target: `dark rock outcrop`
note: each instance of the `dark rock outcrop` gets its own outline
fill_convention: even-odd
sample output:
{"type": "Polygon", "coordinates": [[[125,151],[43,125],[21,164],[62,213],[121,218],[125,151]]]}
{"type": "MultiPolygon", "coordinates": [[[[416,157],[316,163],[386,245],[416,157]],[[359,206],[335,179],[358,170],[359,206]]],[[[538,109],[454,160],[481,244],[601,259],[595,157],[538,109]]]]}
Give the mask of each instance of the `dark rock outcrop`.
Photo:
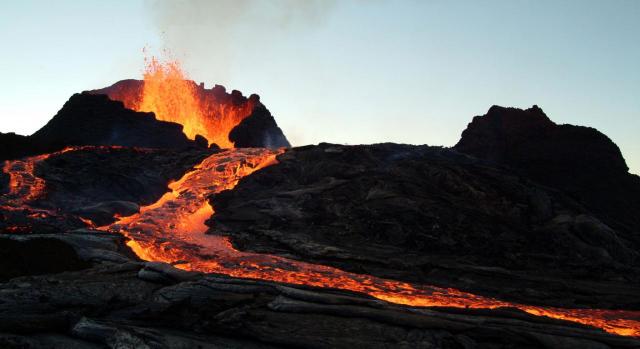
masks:
{"type": "Polygon", "coordinates": [[[102,201],[95,204],[90,204],[86,206],[83,206],[70,210],[70,213],[89,220],[97,226],[103,226],[112,223],[115,216],[124,217],[138,213],[140,210],[140,206],[136,202],[117,200],[111,201],[102,201]]]}
{"type": "Polygon", "coordinates": [[[66,146],[81,145],[103,145],[150,148],[169,148],[178,149],[195,146],[194,142],[189,140],[182,132],[182,126],[178,124],[156,120],[153,114],[136,112],[125,108],[122,102],[110,100],[107,96],[84,93],[74,95],[70,99],[50,122],[30,137],[34,142],[47,149],[59,149],[66,146]]]}
{"type": "MultiPolygon", "coordinates": [[[[236,147],[264,147],[273,149],[291,146],[281,130],[277,125],[275,120],[266,107],[260,104],[254,108],[252,113],[231,130],[229,137],[236,147]]],[[[257,99],[256,95],[250,96],[257,99]]]]}
{"type": "Polygon", "coordinates": [[[336,266],[350,271],[421,283],[432,283],[523,302],[573,307],[588,304],[595,306],[627,309],[640,307],[634,294],[640,294],[640,262],[638,250],[616,230],[607,225],[566,195],[471,157],[443,148],[389,144],[361,146],[322,145],[294,148],[279,156],[278,163],[241,180],[234,189],[217,194],[210,200],[216,212],[210,221],[211,233],[229,235],[240,249],[280,255],[336,266]]]}
{"type": "Polygon", "coordinates": [[[80,259],[73,248],[57,239],[43,237],[20,240],[18,239],[0,239],[0,270],[0,282],[4,282],[11,278],[19,276],[58,273],[63,271],[78,270],[89,266],[90,264],[80,259]]]}
{"type": "Polygon", "coordinates": [[[35,174],[47,182],[47,191],[41,199],[42,204],[65,211],[82,208],[87,209],[97,204],[118,201],[127,201],[142,205],[147,205],[155,201],[167,191],[167,185],[170,181],[179,179],[183,174],[212,153],[210,150],[193,148],[181,151],[160,149],[111,148],[91,148],[91,149],[68,152],[53,156],[38,163],[35,169],[35,174]]]}
{"type": "Polygon", "coordinates": [[[111,100],[120,101],[129,109],[136,110],[143,95],[143,91],[144,81],[133,79],[125,79],[117,82],[110,86],[103,88],[94,90],[84,91],[87,93],[99,95],[107,95],[111,100]]]}
{"type": "Polygon", "coordinates": [[[0,160],[12,159],[32,155],[57,151],[69,146],[94,145],[102,145],[136,147],[182,149],[192,147],[202,147],[200,143],[188,139],[182,131],[182,126],[178,124],[156,120],[152,113],[141,113],[126,109],[121,102],[111,100],[105,96],[83,93],[73,95],[65,104],[61,110],[42,128],[30,136],[20,136],[13,134],[0,134],[0,160]]]}
{"type": "Polygon", "coordinates": [[[26,154],[35,154],[37,151],[37,147],[33,145],[29,142],[29,137],[15,134],[16,133],[0,133],[0,160],[11,159],[22,157],[26,154]]]}
{"type": "Polygon", "coordinates": [[[628,173],[628,168],[619,149],[607,136],[592,128],[572,125],[558,125],[551,121],[539,107],[535,106],[525,110],[492,106],[485,115],[475,117],[462,134],[460,141],[453,147],[458,151],[502,165],[509,166],[521,174],[541,183],[563,191],[585,206],[609,225],[617,229],[625,238],[633,241],[640,247],[640,177],[628,173]]]}

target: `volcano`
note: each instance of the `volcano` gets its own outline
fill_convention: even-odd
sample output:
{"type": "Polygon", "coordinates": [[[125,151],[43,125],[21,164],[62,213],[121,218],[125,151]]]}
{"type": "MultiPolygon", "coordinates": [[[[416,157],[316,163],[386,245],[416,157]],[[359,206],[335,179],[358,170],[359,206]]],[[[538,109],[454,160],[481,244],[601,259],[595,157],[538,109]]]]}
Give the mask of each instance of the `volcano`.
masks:
{"type": "Polygon", "coordinates": [[[161,64],[151,59],[143,80],[122,80],[110,86],[73,95],[48,124],[32,135],[1,134],[0,219],[0,345],[13,348],[193,348],[354,347],[495,348],[631,348],[640,346],[640,177],[630,174],[617,145],[593,128],[555,124],[537,105],[525,110],[494,106],[484,115],[475,117],[453,148],[388,143],[350,146],[324,143],[293,148],[260,98],[216,85],[211,90],[186,78],[177,64],[161,64]]]}

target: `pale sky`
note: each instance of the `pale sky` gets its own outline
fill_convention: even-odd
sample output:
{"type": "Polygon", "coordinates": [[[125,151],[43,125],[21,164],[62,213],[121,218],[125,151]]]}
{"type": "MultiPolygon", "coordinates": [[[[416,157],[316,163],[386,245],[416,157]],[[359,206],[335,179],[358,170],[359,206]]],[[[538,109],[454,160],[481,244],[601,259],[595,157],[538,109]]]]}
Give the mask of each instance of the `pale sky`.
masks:
{"type": "Polygon", "coordinates": [[[247,94],[258,93],[294,146],[326,141],[351,144],[389,142],[454,146],[472,116],[484,114],[492,104],[525,108],[537,103],[554,122],[596,127],[619,145],[632,173],[640,172],[640,1],[534,0],[475,1],[289,0],[155,1],[3,1],[0,5],[0,78],[0,131],[30,134],[45,124],[74,92],[104,87],[124,78],[141,78],[144,46],[156,53],[166,48],[182,61],[191,78],[210,87],[217,83],[247,94]]]}

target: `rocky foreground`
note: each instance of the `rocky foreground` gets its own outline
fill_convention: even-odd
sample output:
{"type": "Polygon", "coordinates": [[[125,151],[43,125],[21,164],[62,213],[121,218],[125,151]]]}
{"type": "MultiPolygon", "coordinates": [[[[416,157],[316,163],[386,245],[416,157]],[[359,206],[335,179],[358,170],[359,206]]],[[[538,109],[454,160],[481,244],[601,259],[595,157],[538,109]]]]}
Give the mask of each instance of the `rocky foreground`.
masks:
{"type": "MultiPolygon", "coordinates": [[[[208,199],[216,214],[207,220],[208,234],[228,237],[237,249],[394,280],[451,288],[515,304],[572,309],[600,309],[604,322],[597,327],[530,314],[510,306],[490,309],[402,306],[343,289],[315,287],[184,270],[185,260],[174,260],[173,264],[140,261],[124,236],[97,229],[151,205],[170,189],[166,187],[210,156],[225,157],[218,148],[183,138],[174,124],[154,121],[102,96],[75,95],[49,129],[70,117],[91,109],[94,116],[124,122],[120,114],[141,118],[170,134],[172,142],[151,148],[144,144],[156,137],[118,138],[130,142],[113,148],[84,137],[70,144],[56,143],[55,150],[71,144],[76,148],[5,163],[0,189],[0,348],[271,348],[275,347],[348,348],[639,348],[636,324],[640,322],[640,235],[637,193],[640,189],[639,177],[629,174],[617,146],[596,130],[552,123],[538,108],[522,110],[493,107],[486,116],[476,117],[455,148],[385,144],[362,146],[319,145],[288,149],[276,157],[279,162],[243,178],[233,189],[213,194],[208,199]]],[[[297,268],[297,264],[277,264],[268,259],[256,268],[297,268]]],[[[265,126],[253,118],[244,125],[254,130],[265,126]]],[[[169,252],[173,246],[168,238],[157,243],[169,252]]],[[[236,131],[251,139],[253,132],[241,127],[236,131]]],[[[55,139],[62,131],[52,132],[42,139],[55,139]]],[[[13,136],[2,135],[0,141],[14,142],[13,136]]],[[[26,153],[37,152],[37,147],[26,148],[26,153]]],[[[236,268],[232,259],[224,268],[236,268]]],[[[15,150],[2,158],[15,158],[15,150]]]]}
{"type": "Polygon", "coordinates": [[[505,168],[444,148],[390,144],[347,146],[321,144],[316,146],[291,149],[278,157],[279,163],[244,179],[234,189],[212,196],[210,201],[216,212],[209,222],[212,234],[227,234],[239,249],[271,254],[337,267],[344,270],[397,280],[450,287],[511,301],[574,308],[587,307],[617,309],[639,309],[640,281],[639,251],[635,241],[625,239],[624,231],[617,231],[606,225],[579,201],[558,190],[538,184],[505,168]]]}
{"type": "Polygon", "coordinates": [[[637,348],[640,341],[560,321],[531,316],[513,309],[480,310],[412,308],[395,305],[353,293],[186,272],[166,264],[138,262],[126,247],[120,235],[81,229],[63,234],[15,236],[0,238],[0,249],[24,252],[2,263],[5,268],[13,264],[45,267],[47,275],[17,277],[0,284],[0,346],[10,348],[248,348],[299,347],[312,348],[382,348],[393,347],[418,348],[637,348]],[[52,248],[56,248],[56,253],[47,253],[52,248]]]}

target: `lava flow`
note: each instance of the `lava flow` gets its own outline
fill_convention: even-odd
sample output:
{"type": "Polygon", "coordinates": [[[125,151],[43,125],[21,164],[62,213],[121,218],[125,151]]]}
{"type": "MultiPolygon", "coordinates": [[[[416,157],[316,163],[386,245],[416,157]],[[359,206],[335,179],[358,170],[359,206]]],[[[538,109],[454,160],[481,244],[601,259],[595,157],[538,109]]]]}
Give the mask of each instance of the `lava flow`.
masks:
{"type": "MultiPolygon", "coordinates": [[[[121,218],[113,224],[99,229],[119,232],[131,239],[128,244],[141,259],[166,262],[184,269],[232,276],[319,287],[341,289],[364,293],[385,301],[411,306],[468,308],[481,309],[516,308],[533,315],[565,320],[599,328],[617,335],[640,337],[640,311],[630,311],[590,309],[569,309],[524,305],[476,295],[454,289],[412,284],[365,275],[346,272],[335,268],[291,260],[277,256],[237,251],[226,237],[203,234],[208,228],[204,223],[214,212],[208,201],[209,195],[234,187],[241,178],[276,162],[277,151],[258,148],[243,148],[223,151],[210,156],[176,182],[170,184],[170,191],[156,202],[142,208],[138,214],[121,218]]],[[[39,196],[47,184],[33,173],[35,164],[54,154],[48,154],[19,160],[7,161],[3,170],[10,175],[10,192],[2,196],[0,202],[16,207],[28,207],[28,203],[39,196]]]]}
{"type": "MultiPolygon", "coordinates": [[[[14,160],[8,160],[4,162],[3,172],[9,175],[8,190],[9,191],[0,196],[0,209],[7,212],[24,212],[29,219],[45,221],[50,219],[55,220],[64,220],[65,217],[58,215],[53,209],[40,207],[32,204],[44,196],[46,184],[45,180],[39,177],[35,173],[35,167],[37,163],[47,159],[67,152],[83,150],[96,150],[117,149],[123,147],[117,146],[71,146],[55,152],[14,160]]],[[[21,233],[31,231],[31,226],[29,222],[23,222],[6,227],[5,230],[12,233],[21,233]]],[[[90,221],[77,217],[78,219],[91,225],[90,221]]]]}
{"type": "Polygon", "coordinates": [[[395,303],[414,306],[490,309],[507,307],[516,308],[531,314],[570,321],[601,328],[608,332],[628,336],[640,336],[640,312],[590,309],[568,309],[523,305],[475,295],[454,289],[412,284],[346,272],[335,268],[307,263],[270,255],[243,252],[235,249],[226,237],[203,234],[208,228],[203,222],[214,213],[206,197],[222,190],[233,188],[242,177],[275,162],[276,152],[265,149],[236,149],[222,152],[208,157],[192,171],[170,185],[170,191],[154,204],[142,208],[139,214],[123,218],[114,224],[103,229],[120,232],[130,238],[129,246],[143,259],[173,263],[180,268],[210,273],[217,273],[237,277],[258,279],[311,286],[349,290],[368,294],[379,299],[395,303]]]}
{"type": "Polygon", "coordinates": [[[62,150],[56,152],[29,157],[22,159],[4,161],[3,172],[9,175],[9,192],[2,196],[2,208],[10,210],[21,209],[26,207],[25,205],[37,199],[44,193],[45,187],[45,181],[35,175],[35,164],[48,158],[54,156],[71,151],[97,149],[116,148],[122,148],[118,146],[77,146],[73,147],[67,147],[62,150]]]}

